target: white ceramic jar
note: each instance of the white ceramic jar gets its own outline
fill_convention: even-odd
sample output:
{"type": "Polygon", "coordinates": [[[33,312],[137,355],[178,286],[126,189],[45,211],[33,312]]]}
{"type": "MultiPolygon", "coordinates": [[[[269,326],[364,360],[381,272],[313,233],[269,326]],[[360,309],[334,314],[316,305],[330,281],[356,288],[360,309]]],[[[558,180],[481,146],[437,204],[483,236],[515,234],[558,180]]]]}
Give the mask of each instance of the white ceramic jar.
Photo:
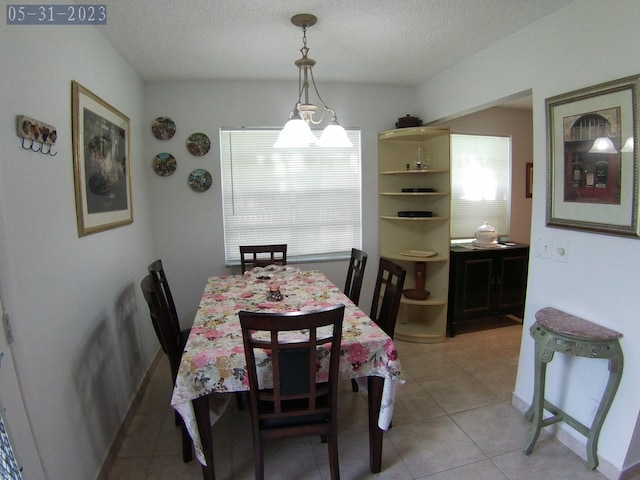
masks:
{"type": "Polygon", "coordinates": [[[485,222],[475,230],[475,243],[487,245],[497,243],[497,233],[496,228],[486,222],[485,222]]]}

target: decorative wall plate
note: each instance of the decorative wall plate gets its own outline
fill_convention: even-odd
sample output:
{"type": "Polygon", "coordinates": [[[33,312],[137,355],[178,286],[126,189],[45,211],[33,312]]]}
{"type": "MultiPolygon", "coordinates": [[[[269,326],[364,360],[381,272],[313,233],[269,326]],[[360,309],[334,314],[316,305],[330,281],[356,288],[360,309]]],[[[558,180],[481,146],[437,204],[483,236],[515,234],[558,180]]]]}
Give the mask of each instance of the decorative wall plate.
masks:
{"type": "Polygon", "coordinates": [[[153,161],[153,168],[155,172],[159,175],[164,176],[169,176],[173,174],[177,167],[177,162],[173,155],[169,153],[164,152],[156,155],[153,161]]]}
{"type": "Polygon", "coordinates": [[[190,135],[187,141],[187,147],[190,153],[196,156],[202,156],[206,154],[209,150],[211,145],[209,137],[206,134],[198,132],[190,135]]]}
{"type": "Polygon", "coordinates": [[[153,121],[152,126],[152,132],[154,136],[158,139],[162,140],[166,140],[170,139],[175,135],[176,129],[176,125],[170,118],[166,117],[158,117],[153,121]]]}
{"type": "Polygon", "coordinates": [[[203,192],[209,189],[212,183],[212,176],[207,170],[203,169],[195,169],[190,173],[188,181],[189,184],[192,189],[197,192],[203,192]]]}

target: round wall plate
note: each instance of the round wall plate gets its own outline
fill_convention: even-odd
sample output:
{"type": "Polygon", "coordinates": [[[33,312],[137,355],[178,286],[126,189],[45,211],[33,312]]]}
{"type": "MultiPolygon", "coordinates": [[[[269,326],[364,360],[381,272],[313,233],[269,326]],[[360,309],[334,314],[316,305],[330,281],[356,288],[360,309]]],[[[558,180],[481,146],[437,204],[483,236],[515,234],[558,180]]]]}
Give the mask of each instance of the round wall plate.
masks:
{"type": "Polygon", "coordinates": [[[176,126],[172,119],[168,117],[157,117],[153,122],[151,127],[154,137],[161,140],[167,140],[172,138],[175,134],[176,130],[176,126]]]}
{"type": "Polygon", "coordinates": [[[187,147],[190,153],[196,156],[202,156],[206,154],[210,150],[211,144],[209,137],[205,133],[198,132],[190,135],[187,141],[187,147]]]}
{"type": "Polygon", "coordinates": [[[153,168],[156,173],[161,176],[169,176],[173,174],[177,167],[177,162],[174,156],[169,153],[164,152],[156,155],[153,161],[153,168]]]}
{"type": "Polygon", "coordinates": [[[192,189],[197,192],[203,192],[207,190],[211,187],[212,183],[212,176],[207,170],[203,169],[195,169],[190,173],[188,181],[189,184],[192,189]]]}

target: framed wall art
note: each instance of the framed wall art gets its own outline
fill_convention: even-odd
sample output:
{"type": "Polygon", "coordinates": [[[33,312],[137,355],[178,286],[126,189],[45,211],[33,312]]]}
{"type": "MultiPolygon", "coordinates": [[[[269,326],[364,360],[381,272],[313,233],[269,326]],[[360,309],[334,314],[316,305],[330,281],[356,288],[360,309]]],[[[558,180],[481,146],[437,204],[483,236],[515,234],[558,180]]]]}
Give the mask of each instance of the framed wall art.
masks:
{"type": "Polygon", "coordinates": [[[546,226],[639,238],[638,221],[638,156],[635,147],[638,137],[638,89],[640,74],[578,90],[546,99],[548,175],[546,226]]]}
{"type": "Polygon", "coordinates": [[[533,162],[526,163],[526,180],[525,197],[528,198],[532,198],[533,186],[533,164],[533,162]]]}
{"type": "Polygon", "coordinates": [[[74,80],[72,81],[72,131],[75,187],[78,233],[81,237],[90,234],[133,223],[130,165],[130,119],[74,80]]]}

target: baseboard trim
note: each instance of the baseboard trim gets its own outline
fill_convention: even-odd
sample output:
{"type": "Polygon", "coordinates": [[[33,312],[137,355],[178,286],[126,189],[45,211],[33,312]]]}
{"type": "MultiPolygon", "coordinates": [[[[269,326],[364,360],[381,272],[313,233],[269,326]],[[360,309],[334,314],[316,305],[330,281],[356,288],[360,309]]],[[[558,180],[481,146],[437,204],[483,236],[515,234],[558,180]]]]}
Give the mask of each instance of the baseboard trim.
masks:
{"type": "Polygon", "coordinates": [[[619,480],[636,480],[640,479],[640,463],[634,465],[623,470],[620,476],[619,480]]]}
{"type": "Polygon", "coordinates": [[[127,412],[107,454],[96,480],[107,480],[108,475],[112,468],[124,439],[151,379],[151,374],[155,369],[163,354],[159,348],[150,364],[144,376],[127,412]]]}

